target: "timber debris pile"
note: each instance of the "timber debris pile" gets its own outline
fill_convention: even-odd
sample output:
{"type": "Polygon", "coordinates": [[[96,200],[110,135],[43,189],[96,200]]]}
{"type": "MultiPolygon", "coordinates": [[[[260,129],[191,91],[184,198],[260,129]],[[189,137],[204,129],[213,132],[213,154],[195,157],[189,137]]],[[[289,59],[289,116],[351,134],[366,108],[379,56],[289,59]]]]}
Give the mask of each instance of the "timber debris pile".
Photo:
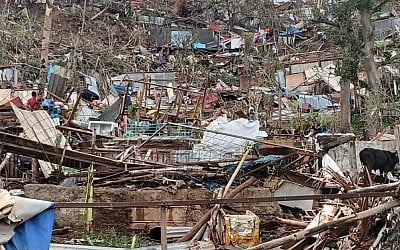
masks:
{"type": "Polygon", "coordinates": [[[18,249],[22,234],[43,238],[40,245],[32,245],[29,249],[43,249],[62,244],[96,244],[87,237],[109,228],[131,238],[130,248],[153,249],[137,243],[136,236],[148,237],[150,244],[162,249],[321,249],[397,249],[400,229],[400,175],[398,170],[400,145],[399,99],[400,67],[399,61],[400,5],[397,1],[371,0],[366,5],[352,0],[343,2],[305,1],[131,1],[20,0],[1,3],[0,104],[0,215],[0,226],[5,226],[7,233],[0,237],[0,244],[7,249],[18,249]],[[35,232],[17,229],[36,215],[43,215],[37,221],[46,226],[35,232]],[[22,207],[36,207],[27,213],[22,207]]]}

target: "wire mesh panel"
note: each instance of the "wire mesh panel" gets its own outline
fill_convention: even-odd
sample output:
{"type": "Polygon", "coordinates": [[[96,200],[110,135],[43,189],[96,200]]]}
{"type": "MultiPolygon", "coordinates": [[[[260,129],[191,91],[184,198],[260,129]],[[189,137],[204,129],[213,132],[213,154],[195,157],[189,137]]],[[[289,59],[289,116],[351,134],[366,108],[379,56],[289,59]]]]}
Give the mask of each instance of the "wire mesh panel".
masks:
{"type": "MultiPolygon", "coordinates": [[[[139,122],[135,122],[128,124],[125,132],[124,137],[130,139],[141,138],[145,138],[151,136],[156,132],[154,138],[168,138],[172,139],[177,138],[193,138],[194,136],[193,129],[178,126],[174,126],[169,124],[165,126],[165,123],[152,123],[143,121],[139,122]],[[163,130],[157,131],[164,126],[163,130]]],[[[188,124],[183,124],[186,125],[188,124]]]]}

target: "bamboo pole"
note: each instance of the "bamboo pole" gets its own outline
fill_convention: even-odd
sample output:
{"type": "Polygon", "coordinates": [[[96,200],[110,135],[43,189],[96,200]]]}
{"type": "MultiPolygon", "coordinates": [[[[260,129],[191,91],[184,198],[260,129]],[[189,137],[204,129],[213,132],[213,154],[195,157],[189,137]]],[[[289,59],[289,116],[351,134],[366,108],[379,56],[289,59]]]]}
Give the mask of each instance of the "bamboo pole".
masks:
{"type": "Polygon", "coordinates": [[[373,186],[363,187],[347,191],[349,192],[347,193],[356,193],[375,192],[381,192],[393,190],[400,187],[400,182],[396,182],[394,183],[377,185],[373,186]]]}
{"type": "Polygon", "coordinates": [[[334,228],[339,225],[344,224],[350,223],[370,217],[383,212],[392,208],[400,205],[400,200],[393,200],[395,201],[388,202],[368,210],[363,211],[359,213],[346,216],[330,222],[319,225],[319,226],[300,231],[290,235],[263,243],[253,247],[247,248],[248,250],[271,249],[287,244],[293,244],[293,243],[320,232],[330,229],[334,228]]]}
{"type": "Polygon", "coordinates": [[[241,168],[248,154],[250,153],[251,149],[247,149],[241,160],[235,170],[230,179],[225,187],[224,192],[222,196],[223,199],[226,195],[233,182],[241,168]]]}
{"type": "Polygon", "coordinates": [[[75,104],[74,105],[69,117],[68,118],[64,125],[65,126],[66,126],[71,122],[76,111],[78,107],[80,101],[82,97],[82,92],[81,92],[78,97],[75,104]]]}

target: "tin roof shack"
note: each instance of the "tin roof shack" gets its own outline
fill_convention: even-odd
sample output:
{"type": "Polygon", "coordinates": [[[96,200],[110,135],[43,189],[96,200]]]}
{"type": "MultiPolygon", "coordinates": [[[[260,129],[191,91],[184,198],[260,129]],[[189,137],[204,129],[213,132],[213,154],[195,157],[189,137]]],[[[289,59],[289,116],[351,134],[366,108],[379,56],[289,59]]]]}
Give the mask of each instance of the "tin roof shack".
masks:
{"type": "Polygon", "coordinates": [[[398,17],[388,17],[390,18],[377,20],[373,22],[374,28],[374,37],[376,41],[381,41],[387,39],[387,38],[392,36],[395,34],[399,34],[400,30],[400,18],[398,17]]]}

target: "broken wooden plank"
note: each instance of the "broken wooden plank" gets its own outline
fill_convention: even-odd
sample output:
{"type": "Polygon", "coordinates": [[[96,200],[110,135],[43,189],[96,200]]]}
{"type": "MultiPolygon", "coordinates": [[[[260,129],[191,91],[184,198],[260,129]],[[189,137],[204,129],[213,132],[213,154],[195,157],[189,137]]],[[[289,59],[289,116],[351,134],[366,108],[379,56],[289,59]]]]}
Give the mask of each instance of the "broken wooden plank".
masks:
{"type": "MultiPolygon", "coordinates": [[[[3,152],[7,152],[14,153],[52,162],[59,165],[64,149],[55,147],[50,145],[42,144],[38,142],[26,139],[13,135],[2,132],[0,132],[0,143],[3,147],[3,152]]],[[[128,167],[135,167],[135,169],[145,168],[149,168],[149,165],[143,164],[127,163],[85,153],[74,150],[66,149],[63,164],[65,166],[76,168],[84,168],[93,162],[96,165],[117,167],[124,169],[126,163],[128,167]]]]}
{"type": "Polygon", "coordinates": [[[324,231],[335,227],[342,224],[346,224],[350,223],[370,217],[383,212],[392,208],[400,205],[400,200],[393,200],[395,201],[388,202],[373,208],[363,211],[359,213],[343,217],[336,220],[325,223],[315,227],[300,231],[290,235],[280,238],[276,239],[257,245],[258,246],[248,248],[248,250],[271,249],[286,244],[294,243],[305,238],[324,231]]]}

